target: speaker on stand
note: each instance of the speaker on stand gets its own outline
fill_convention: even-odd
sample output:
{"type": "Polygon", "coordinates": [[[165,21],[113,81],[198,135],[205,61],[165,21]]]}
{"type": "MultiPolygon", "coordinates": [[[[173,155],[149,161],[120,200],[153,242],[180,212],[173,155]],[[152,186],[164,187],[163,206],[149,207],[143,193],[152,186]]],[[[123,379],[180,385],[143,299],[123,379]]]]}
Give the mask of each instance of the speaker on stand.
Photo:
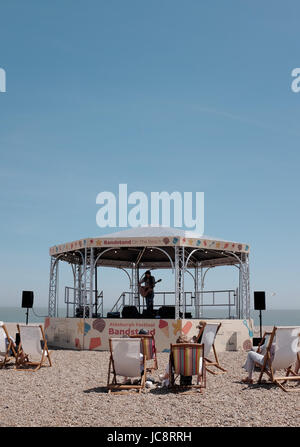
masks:
{"type": "Polygon", "coordinates": [[[131,306],[127,305],[123,307],[122,314],[122,318],[140,318],[140,314],[136,306],[131,306]]]}
{"type": "Polygon", "coordinates": [[[26,316],[26,326],[28,323],[29,308],[31,308],[33,307],[33,303],[34,297],[33,291],[23,291],[22,294],[22,308],[26,308],[27,309],[26,316]]]}
{"type": "MultiPolygon", "coordinates": [[[[255,310],[259,310],[260,328],[260,340],[255,340],[256,343],[258,341],[257,345],[261,340],[262,338],[262,313],[261,311],[266,309],[265,294],[265,292],[263,291],[255,291],[254,294],[254,308],[255,310]]],[[[254,340],[253,343],[254,345],[254,340]]]]}

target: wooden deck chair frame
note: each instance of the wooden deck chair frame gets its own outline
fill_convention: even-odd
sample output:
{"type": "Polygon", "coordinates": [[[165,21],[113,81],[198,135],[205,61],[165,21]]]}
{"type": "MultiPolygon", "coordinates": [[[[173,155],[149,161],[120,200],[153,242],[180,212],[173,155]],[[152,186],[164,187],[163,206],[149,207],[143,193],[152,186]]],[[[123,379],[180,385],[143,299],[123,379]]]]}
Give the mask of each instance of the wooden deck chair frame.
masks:
{"type": "Polygon", "coordinates": [[[109,342],[110,354],[108,374],[107,384],[108,392],[110,394],[113,390],[113,394],[128,394],[128,390],[132,389],[137,391],[139,394],[145,388],[146,374],[146,359],[144,354],[143,359],[144,373],[141,378],[141,382],[140,385],[127,384],[117,383],[117,375],[115,370],[115,366],[114,362],[112,344],[112,340],[110,337],[109,342]],[[111,380],[111,375],[113,376],[111,380]]]}
{"type": "Polygon", "coordinates": [[[202,393],[204,388],[206,388],[206,362],[204,358],[204,345],[195,343],[177,343],[175,344],[170,344],[169,367],[169,371],[170,383],[169,387],[171,390],[176,392],[181,391],[181,394],[187,394],[195,392],[193,391],[198,391],[202,393]],[[197,383],[189,385],[180,385],[176,384],[176,381],[179,376],[174,370],[174,350],[177,349],[187,349],[185,348],[197,349],[201,350],[201,354],[200,359],[202,359],[202,367],[201,372],[197,374],[197,383]]]}
{"type": "Polygon", "coordinates": [[[0,330],[2,328],[8,341],[4,358],[1,362],[0,360],[0,369],[1,369],[9,363],[12,357],[13,357],[15,360],[17,356],[16,347],[9,335],[5,324],[3,324],[0,326],[0,330]],[[13,355],[10,354],[10,351],[12,351],[13,355]]]}
{"type": "MultiPolygon", "coordinates": [[[[207,358],[205,358],[207,372],[208,372],[214,375],[223,374],[227,372],[227,370],[225,369],[220,365],[217,353],[214,342],[212,344],[212,348],[214,356],[214,361],[211,360],[207,358]],[[215,367],[221,371],[213,371],[207,368],[207,366],[211,367],[215,367]]],[[[197,338],[197,343],[202,335],[203,337],[203,333],[207,324],[205,321],[204,323],[200,330],[199,331],[197,338]]],[[[217,335],[222,324],[220,322],[219,324],[216,331],[215,336],[217,335]]],[[[201,339],[201,343],[203,343],[203,339],[201,339]]]]}
{"type": "Polygon", "coordinates": [[[50,352],[49,352],[45,335],[42,325],[37,325],[40,329],[44,346],[43,347],[40,361],[30,361],[30,354],[24,352],[22,345],[22,341],[20,327],[19,323],[17,325],[18,332],[20,336],[20,341],[17,352],[15,369],[19,371],[21,370],[34,372],[38,370],[43,366],[46,359],[47,359],[50,367],[52,366],[52,364],[50,356],[50,352]]]}
{"type": "Polygon", "coordinates": [[[142,343],[144,343],[144,339],[151,339],[152,343],[153,352],[153,356],[151,359],[147,359],[147,356],[146,359],[146,365],[152,361],[153,361],[153,366],[151,367],[147,366],[146,369],[147,372],[151,372],[152,373],[153,371],[158,369],[157,350],[156,352],[155,340],[154,335],[150,334],[137,334],[135,335],[130,335],[130,338],[138,338],[142,339],[142,343]]]}
{"type": "MultiPolygon", "coordinates": [[[[261,370],[258,380],[258,384],[262,382],[263,373],[267,374],[267,375],[272,383],[280,387],[283,391],[288,392],[300,392],[300,386],[296,389],[288,389],[284,384],[288,381],[300,381],[300,376],[295,373],[292,368],[293,365],[289,365],[285,370],[287,375],[281,377],[275,376],[273,368],[272,369],[271,355],[270,353],[272,344],[276,335],[277,328],[275,325],[271,333],[268,344],[263,364],[259,365],[261,370]]],[[[300,354],[298,350],[297,357],[298,362],[300,362],[300,354]]],[[[300,332],[299,335],[300,338],[300,332]]]]}
{"type": "MultiPolygon", "coordinates": [[[[261,352],[261,347],[265,342],[266,336],[271,336],[272,332],[268,331],[265,331],[263,335],[261,340],[257,346],[257,348],[256,352],[259,353],[261,352]]],[[[260,367],[262,366],[260,365],[259,365],[260,367]]]]}

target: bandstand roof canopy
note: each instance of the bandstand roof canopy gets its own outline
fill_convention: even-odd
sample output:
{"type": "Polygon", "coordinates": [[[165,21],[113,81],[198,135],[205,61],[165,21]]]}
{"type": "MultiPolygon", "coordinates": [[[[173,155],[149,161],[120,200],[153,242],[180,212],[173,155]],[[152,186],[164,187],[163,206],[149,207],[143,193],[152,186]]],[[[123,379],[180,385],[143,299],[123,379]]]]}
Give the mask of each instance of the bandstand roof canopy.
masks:
{"type": "Polygon", "coordinates": [[[174,246],[185,247],[185,259],[189,258],[188,267],[195,267],[200,261],[202,266],[233,265],[239,262],[237,258],[241,259],[242,255],[251,252],[248,244],[226,240],[198,234],[192,231],[162,226],[148,226],[129,229],[104,235],[96,238],[88,238],[57,245],[50,248],[50,255],[73,264],[82,263],[85,249],[94,248],[94,261],[98,258],[97,265],[114,267],[131,268],[134,264],[138,264],[140,268],[171,268],[170,259],[175,260],[175,253],[174,246]]]}

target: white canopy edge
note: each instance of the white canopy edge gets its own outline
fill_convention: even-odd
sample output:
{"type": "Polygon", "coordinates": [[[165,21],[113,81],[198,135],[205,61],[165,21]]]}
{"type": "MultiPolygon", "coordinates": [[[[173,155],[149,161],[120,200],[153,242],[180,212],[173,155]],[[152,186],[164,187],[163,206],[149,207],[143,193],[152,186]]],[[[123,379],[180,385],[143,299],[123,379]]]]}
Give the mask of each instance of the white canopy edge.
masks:
{"type": "Polygon", "coordinates": [[[92,247],[101,248],[108,248],[113,247],[117,248],[124,247],[146,247],[157,246],[162,247],[173,246],[178,246],[196,248],[202,248],[208,250],[216,250],[232,252],[249,253],[250,249],[249,244],[223,240],[221,239],[195,233],[194,232],[180,229],[160,226],[148,226],[135,228],[105,235],[95,238],[88,238],[53,246],[49,250],[51,257],[63,253],[92,247]]]}

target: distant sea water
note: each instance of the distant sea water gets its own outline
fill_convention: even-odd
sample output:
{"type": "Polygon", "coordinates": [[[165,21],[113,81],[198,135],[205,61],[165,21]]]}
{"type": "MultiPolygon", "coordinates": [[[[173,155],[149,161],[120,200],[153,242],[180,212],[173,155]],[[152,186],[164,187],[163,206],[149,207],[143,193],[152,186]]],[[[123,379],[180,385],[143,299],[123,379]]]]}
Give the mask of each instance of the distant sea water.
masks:
{"type": "MultiPolygon", "coordinates": [[[[300,325],[300,309],[284,310],[273,309],[262,311],[262,326],[269,326],[280,325],[285,326],[296,326],[300,325]]],[[[0,307],[0,320],[6,322],[17,322],[19,323],[26,322],[26,309],[15,307],[0,307]]],[[[48,314],[48,308],[44,307],[39,307],[37,308],[29,309],[29,317],[28,319],[29,323],[43,323],[45,318],[48,314]]],[[[228,318],[228,314],[225,310],[219,309],[214,310],[205,310],[201,318],[203,319],[208,318],[228,318]]],[[[259,326],[259,311],[251,310],[251,317],[254,322],[254,326],[259,326]]],[[[66,309],[58,309],[58,317],[66,317],[66,309]]],[[[110,309],[104,309],[104,315],[105,317],[110,309]]]]}

